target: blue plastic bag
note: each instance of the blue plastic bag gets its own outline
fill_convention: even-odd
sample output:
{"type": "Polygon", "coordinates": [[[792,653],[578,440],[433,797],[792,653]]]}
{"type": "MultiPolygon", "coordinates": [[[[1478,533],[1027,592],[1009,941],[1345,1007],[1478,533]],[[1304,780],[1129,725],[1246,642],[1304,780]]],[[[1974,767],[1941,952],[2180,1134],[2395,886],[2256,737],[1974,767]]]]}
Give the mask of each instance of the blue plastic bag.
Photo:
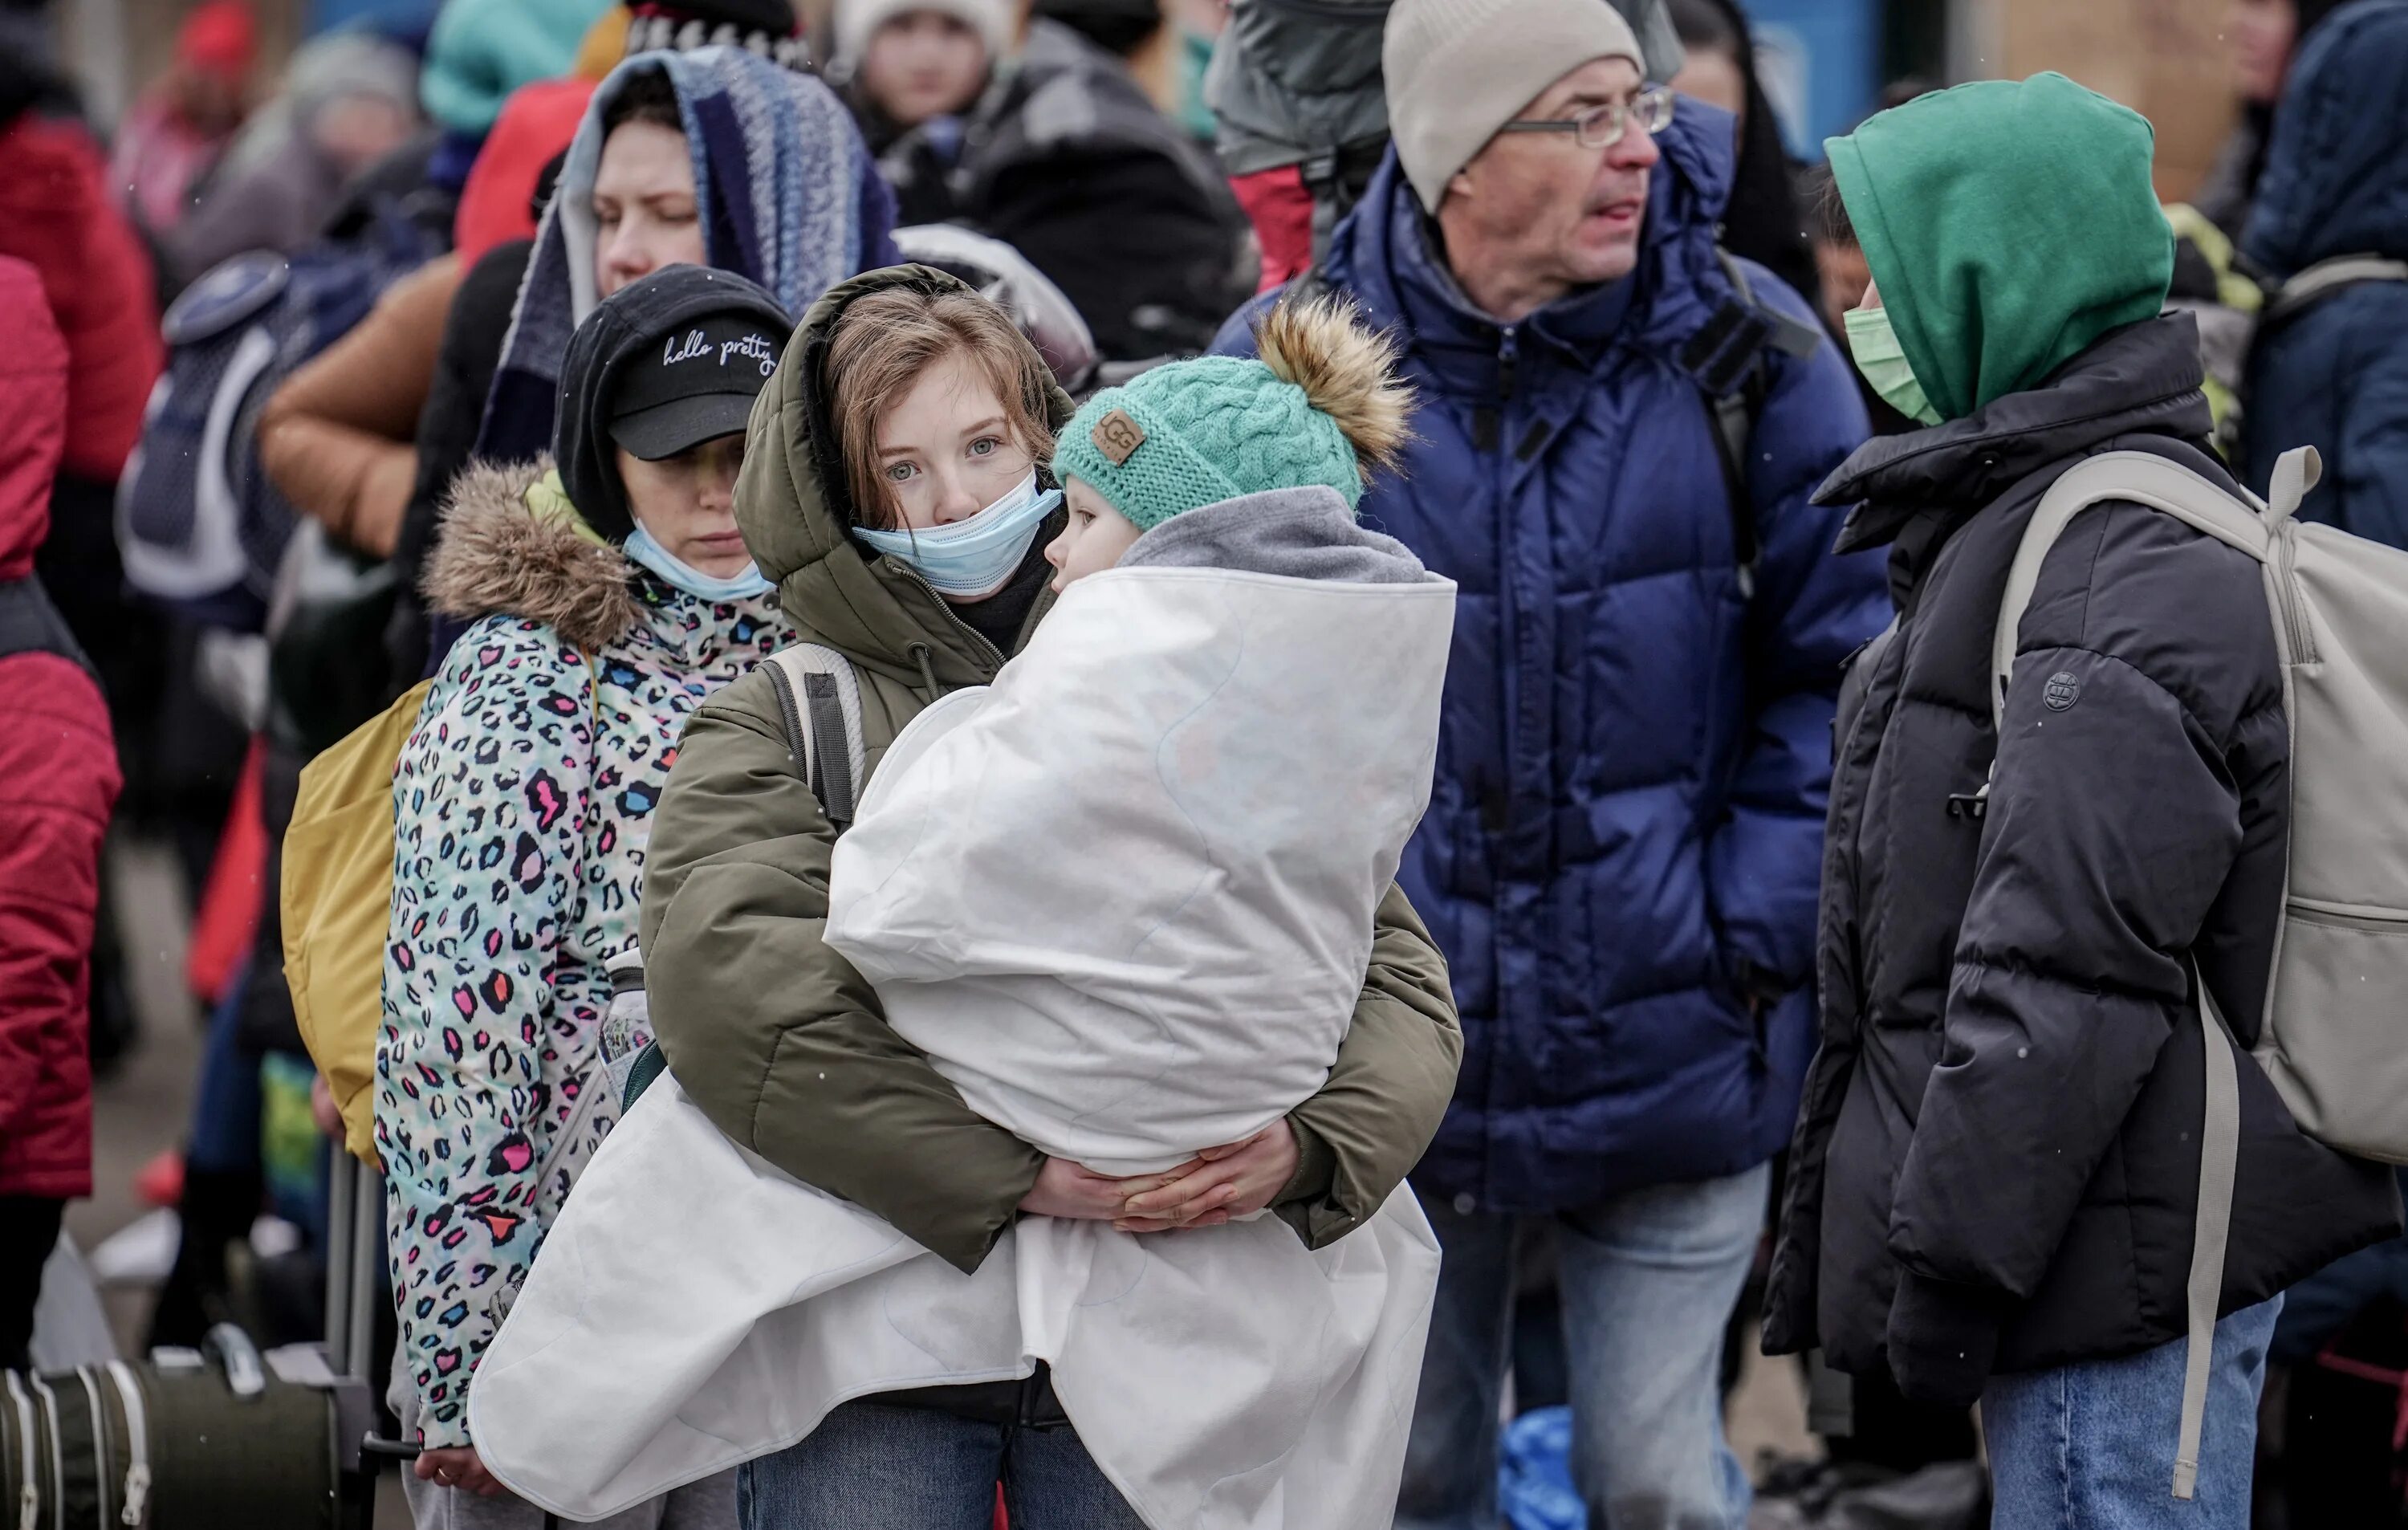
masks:
{"type": "Polygon", "coordinates": [[[1515,1419],[1503,1433],[1499,1469],[1499,1497],[1508,1525],[1513,1530],[1587,1530],[1585,1509],[1572,1480],[1570,1461],[1572,1419],[1568,1406],[1535,1409],[1515,1419]]]}

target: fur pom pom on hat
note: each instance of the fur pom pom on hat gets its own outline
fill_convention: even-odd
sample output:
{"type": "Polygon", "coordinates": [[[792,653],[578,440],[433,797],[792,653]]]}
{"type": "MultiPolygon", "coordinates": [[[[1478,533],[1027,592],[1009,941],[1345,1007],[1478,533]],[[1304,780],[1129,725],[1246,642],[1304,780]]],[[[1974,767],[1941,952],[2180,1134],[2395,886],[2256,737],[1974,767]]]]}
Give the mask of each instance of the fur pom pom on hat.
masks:
{"type": "Polygon", "coordinates": [[[1326,297],[1308,304],[1280,303],[1255,328],[1258,358],[1208,357],[1165,365],[1090,398],[1061,434],[1053,465],[1058,479],[1084,481],[1141,532],[1182,512],[1258,492],[1326,485],[1358,506],[1368,473],[1394,466],[1410,436],[1412,392],[1397,376],[1397,350],[1390,338],[1361,324],[1349,302],[1326,297]]]}

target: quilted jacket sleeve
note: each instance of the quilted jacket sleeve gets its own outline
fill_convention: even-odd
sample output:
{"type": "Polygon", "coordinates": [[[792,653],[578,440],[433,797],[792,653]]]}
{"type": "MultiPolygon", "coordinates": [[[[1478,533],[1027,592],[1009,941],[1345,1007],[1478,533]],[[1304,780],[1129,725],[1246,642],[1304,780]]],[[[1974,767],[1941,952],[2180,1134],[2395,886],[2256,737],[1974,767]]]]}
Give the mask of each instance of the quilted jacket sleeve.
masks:
{"type": "Polygon", "coordinates": [[[90,676],[71,661],[51,653],[22,652],[0,659],[0,705],[11,722],[0,739],[0,1194],[72,1196],[90,1193],[89,1079],[78,1075],[86,1046],[86,969],[93,937],[102,843],[120,781],[105,706],[90,676]]]}
{"type": "MultiPolygon", "coordinates": [[[[1849,506],[1814,506],[1813,493],[1867,436],[1869,427],[1848,363],[1836,345],[1827,342],[1803,360],[1777,356],[1771,385],[1756,425],[1749,478],[1761,555],[1748,633],[1746,740],[1727,800],[1727,815],[1710,847],[1711,894],[1728,956],[1763,998],[1798,987],[1810,974],[1830,763],[1830,731],[1844,660],[1888,622],[1890,608],[1880,554],[1832,552],[1849,506]]],[[[1759,269],[1750,273],[1760,299],[1811,322],[1803,302],[1759,269]]]]}
{"type": "MultiPolygon", "coordinates": [[[[2334,508],[2333,519],[2347,532],[2394,547],[2408,548],[2408,350],[2399,343],[2400,324],[2408,323],[2408,292],[2385,290],[2380,304],[2364,304],[2366,325],[2352,337],[2352,348],[2360,351],[2355,372],[2332,390],[2340,415],[2340,440],[2328,469],[2329,485],[2317,491],[2334,508]]],[[[2272,474],[2272,460],[2262,465],[2264,474],[2272,474]]],[[[2313,498],[2306,508],[2312,515],[2317,508],[2313,498]]]]}
{"type": "Polygon", "coordinates": [[[380,558],[393,552],[419,465],[412,441],[433,378],[446,314],[460,279],[457,261],[447,255],[404,279],[384,293],[361,325],[296,371],[271,396],[259,427],[259,449],[265,470],[289,500],[348,545],[380,558]]]}
{"type": "Polygon", "coordinates": [[[387,1170],[389,1255],[403,1347],[421,1405],[421,1442],[433,1449],[466,1444],[469,1374],[498,1326],[492,1299],[524,1278],[540,1233],[532,1209],[552,1133],[538,1124],[552,1104],[543,1075],[553,1005],[550,979],[579,882],[593,758],[589,670],[546,626],[494,617],[457,642],[396,766],[395,876],[382,992],[383,1025],[378,1049],[377,1141],[387,1170]]]}

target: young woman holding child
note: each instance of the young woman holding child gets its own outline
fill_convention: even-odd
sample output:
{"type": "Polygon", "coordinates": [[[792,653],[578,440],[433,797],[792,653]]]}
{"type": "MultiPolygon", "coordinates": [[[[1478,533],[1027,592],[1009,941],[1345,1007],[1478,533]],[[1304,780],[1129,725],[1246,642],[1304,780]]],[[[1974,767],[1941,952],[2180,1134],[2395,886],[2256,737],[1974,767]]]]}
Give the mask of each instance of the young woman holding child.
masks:
{"type": "MultiPolygon", "coordinates": [[[[1115,1180],[1048,1153],[965,1103],[964,1091],[891,1024],[876,987],[826,940],[837,831],[791,757],[774,679],[759,672],[717,693],[688,725],[651,844],[642,922],[652,1020],[681,1094],[748,1153],[876,1219],[936,1258],[933,1290],[981,1289],[975,1274],[1023,1216],[1153,1233],[1209,1226],[1268,1210],[1281,1220],[1228,1232],[1277,1231],[1295,1250],[1323,1250],[1380,1217],[1444,1113],[1461,1049],[1442,959],[1384,871],[1362,901],[1367,951],[1328,1029],[1335,1046],[1268,1124],[1161,1171],[1115,1180]]],[[[905,266],[845,282],[813,307],[755,416],[737,516],[802,638],[841,652],[858,681],[867,774],[873,778],[904,726],[949,693],[993,682],[1086,562],[1111,563],[1095,536],[1108,496],[1082,479],[1067,511],[1042,468],[1072,408],[1005,315],[939,272],[905,266]]],[[[798,1443],[745,1466],[738,1497],[751,1530],[984,1526],[998,1480],[1026,1530],[1146,1524],[1081,1442],[1041,1364],[1033,1377],[874,1393],[838,1405],[798,1443]]],[[[1157,373],[1141,398],[1099,398],[1077,430],[1109,442],[1132,414],[1154,421],[1158,460],[1184,408],[1177,367],[1157,373]]],[[[1234,493],[1283,488],[1298,454],[1270,451],[1226,467],[1234,493]]],[[[1306,387],[1248,361],[1249,385],[1306,420],[1306,387]]],[[[1100,828],[1097,843],[1028,843],[1028,857],[1127,855],[1100,828]]],[[[521,1352],[532,1363],[559,1339],[540,1318],[521,1352]]],[[[1329,493],[1325,528],[1352,527],[1351,497],[1329,493]]],[[[1111,480],[1103,445],[1064,456],[1111,480]]],[[[1360,495],[1354,451],[1321,449],[1360,495]]],[[[1154,524],[1184,506],[1147,504],[1133,515],[1154,524]]],[[[558,1394],[522,1378],[510,1397],[558,1394]]],[[[676,1422],[707,1436],[692,1408],[676,1422]]]]}

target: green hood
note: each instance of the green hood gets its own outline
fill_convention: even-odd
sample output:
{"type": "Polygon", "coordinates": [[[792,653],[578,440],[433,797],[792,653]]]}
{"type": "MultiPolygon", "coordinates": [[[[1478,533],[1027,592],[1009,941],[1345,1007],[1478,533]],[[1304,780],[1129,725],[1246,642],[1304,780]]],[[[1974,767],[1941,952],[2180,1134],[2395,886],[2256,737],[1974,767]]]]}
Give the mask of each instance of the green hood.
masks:
{"type": "MultiPolygon", "coordinates": [[[[835,648],[862,667],[916,686],[921,680],[913,648],[927,646],[938,682],[947,688],[984,684],[992,679],[982,645],[927,586],[895,559],[870,553],[850,536],[851,506],[837,432],[831,423],[825,369],[832,332],[849,305],[874,293],[897,288],[940,293],[971,291],[957,279],[927,266],[904,265],[864,274],[828,290],[810,308],[788,347],[779,370],[755,403],[735,499],[736,519],[762,573],[779,584],[781,602],[801,638],[835,648]]],[[[1066,393],[1053,389],[1050,425],[1058,432],[1075,410],[1066,393]]]]}
{"type": "Polygon", "coordinates": [[[2029,389],[2108,332],[2161,312],[2172,270],[2173,240],[2151,182],[2154,131],[2142,116],[2056,73],[2042,73],[2022,82],[1985,80],[1929,94],[1872,117],[1853,134],[1826,143],[1835,180],[1907,361],[1932,405],[1948,420],[1966,416],[2005,395],[2029,389]]]}

